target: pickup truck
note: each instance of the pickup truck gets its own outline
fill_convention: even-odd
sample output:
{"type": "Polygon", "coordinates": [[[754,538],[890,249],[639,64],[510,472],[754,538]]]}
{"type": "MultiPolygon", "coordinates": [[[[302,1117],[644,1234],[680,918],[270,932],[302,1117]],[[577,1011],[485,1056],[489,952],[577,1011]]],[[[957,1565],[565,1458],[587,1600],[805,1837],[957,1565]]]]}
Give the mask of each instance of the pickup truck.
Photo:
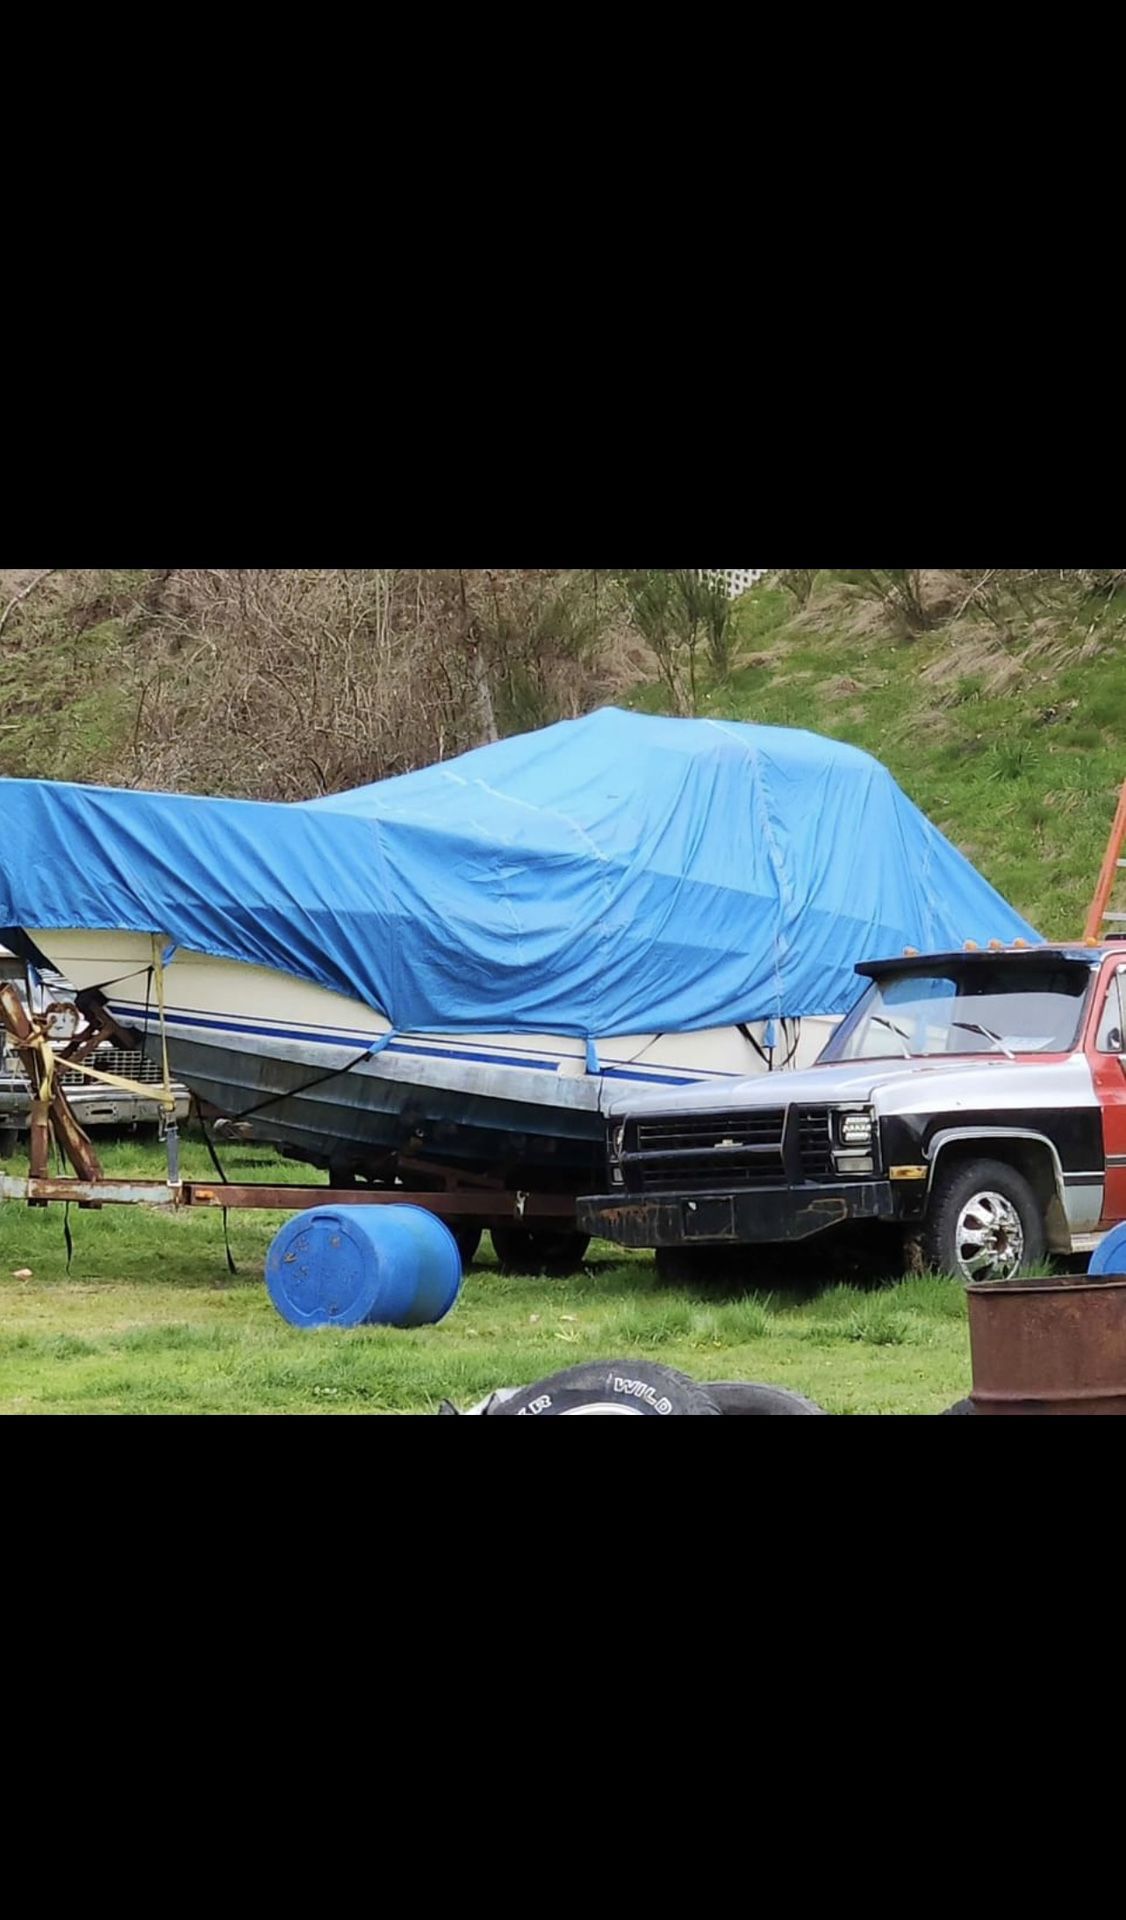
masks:
{"type": "Polygon", "coordinates": [[[966,1282],[1011,1279],[1053,1255],[1091,1252],[1104,1232],[1126,1219],[1126,948],[1112,943],[967,951],[868,963],[856,969],[868,984],[812,1069],[780,1078],[738,1082],[718,1100],[714,1085],[618,1102],[608,1117],[608,1192],[578,1201],[581,1230],[628,1246],[678,1250],[790,1245],[864,1226],[903,1253],[903,1263],[958,1275],[966,1282]]]}

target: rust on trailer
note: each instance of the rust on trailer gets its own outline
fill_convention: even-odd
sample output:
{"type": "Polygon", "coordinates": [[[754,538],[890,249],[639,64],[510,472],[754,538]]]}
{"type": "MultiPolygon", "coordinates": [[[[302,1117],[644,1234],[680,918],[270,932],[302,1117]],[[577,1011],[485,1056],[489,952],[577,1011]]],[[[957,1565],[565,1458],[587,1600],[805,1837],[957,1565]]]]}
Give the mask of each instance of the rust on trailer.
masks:
{"type": "Polygon", "coordinates": [[[1126,1415],[1126,1279],[1082,1277],[1039,1282],[975,1284],[967,1288],[974,1386],[972,1400],[979,1415],[1126,1415]]]}
{"type": "Polygon", "coordinates": [[[318,1206],[413,1205],[443,1218],[515,1221],[556,1221],[573,1219],[574,1200],[566,1195],[479,1191],[419,1192],[385,1189],[220,1184],[213,1182],[119,1181],[103,1179],[84,1181],[67,1176],[0,1177],[0,1200],[21,1200],[35,1206],[67,1202],[86,1207],[110,1205],[146,1205],[154,1207],[246,1210],[305,1211],[318,1206]]]}
{"type": "Polygon", "coordinates": [[[304,1210],[318,1206],[409,1205],[421,1208],[440,1217],[523,1220],[572,1218],[575,1202],[567,1195],[522,1194],[473,1189],[422,1193],[396,1189],[351,1188],[345,1189],[185,1182],[183,1205],[208,1207],[289,1209],[304,1210]]]}

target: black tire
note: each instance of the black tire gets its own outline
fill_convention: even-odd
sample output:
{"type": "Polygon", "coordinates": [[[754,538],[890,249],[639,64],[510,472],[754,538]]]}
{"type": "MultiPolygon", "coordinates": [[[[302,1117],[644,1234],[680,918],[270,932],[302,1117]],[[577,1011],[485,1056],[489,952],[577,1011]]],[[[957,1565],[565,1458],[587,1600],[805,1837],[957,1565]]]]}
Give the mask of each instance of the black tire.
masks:
{"type": "Polygon", "coordinates": [[[706,1383],[706,1390],[724,1415],[738,1417],[827,1416],[826,1410],[795,1392],[777,1387],[755,1383],[725,1381],[706,1383]]]}
{"type": "Polygon", "coordinates": [[[483,1235],[483,1228],[472,1225],[458,1225],[450,1227],[458,1246],[462,1261],[463,1270],[468,1271],[476,1258],[483,1235]]]}
{"type": "Polygon", "coordinates": [[[941,1417],[971,1415],[976,1415],[977,1410],[971,1398],[967,1398],[944,1410],[941,1417]]]}
{"type": "Polygon", "coordinates": [[[940,1168],[930,1200],[923,1236],[924,1263],[939,1273],[954,1274],[965,1283],[1013,1279],[1044,1261],[1047,1249],[1046,1227],[1038,1199],[1026,1178],[1008,1163],[985,1158],[952,1163],[946,1170],[940,1168]],[[967,1209],[977,1196],[998,1196],[1019,1219],[1023,1244],[1009,1271],[1004,1269],[1004,1245],[1015,1243],[991,1202],[975,1216],[980,1224],[994,1218],[998,1225],[985,1229],[997,1235],[996,1259],[1000,1264],[975,1270],[966,1264],[970,1244],[962,1239],[959,1228],[967,1209]]]}
{"type": "Polygon", "coordinates": [[[18,1130],[14,1127],[0,1126],[0,1160],[11,1158],[15,1153],[17,1149],[19,1138],[18,1130]]]}
{"type": "Polygon", "coordinates": [[[594,1362],[562,1372],[524,1389],[496,1408],[492,1417],[588,1414],[627,1414],[666,1417],[671,1415],[718,1416],[720,1411],[708,1389],[683,1374],[653,1363],[624,1360],[615,1362],[594,1362]]]}
{"type": "Polygon", "coordinates": [[[519,1274],[544,1274],[560,1277],[577,1271],[582,1265],[590,1245],[590,1237],[574,1231],[504,1225],[491,1228],[491,1236],[499,1264],[504,1271],[519,1274]]]}

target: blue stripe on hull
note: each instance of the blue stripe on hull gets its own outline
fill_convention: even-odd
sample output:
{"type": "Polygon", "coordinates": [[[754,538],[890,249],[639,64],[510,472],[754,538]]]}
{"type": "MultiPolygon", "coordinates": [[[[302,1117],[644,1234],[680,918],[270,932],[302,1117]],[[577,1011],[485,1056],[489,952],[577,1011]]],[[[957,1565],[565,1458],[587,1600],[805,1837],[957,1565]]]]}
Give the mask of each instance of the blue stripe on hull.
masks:
{"type": "MultiPolygon", "coordinates": [[[[353,1030],[344,1034],[309,1028],[301,1029],[266,1026],[177,1011],[166,1013],[168,1028],[184,1028],[234,1034],[240,1037],[295,1041],[305,1045],[358,1051],[364,1047],[375,1048],[379,1037],[353,1030]]],[[[435,1045],[392,1041],[380,1049],[381,1053],[424,1059],[436,1059],[559,1074],[560,1062],[541,1056],[532,1057],[444,1048],[435,1045]]],[[[652,1086],[690,1086],[706,1079],[741,1079],[741,1074],[722,1075],[712,1071],[689,1076],[658,1068],[648,1073],[609,1065],[601,1070],[601,1078],[630,1081],[652,1086]]],[[[115,1000],[108,1002],[115,1016],[128,1024],[147,1019],[151,1029],[157,1016],[152,1006],[115,1000]]]]}

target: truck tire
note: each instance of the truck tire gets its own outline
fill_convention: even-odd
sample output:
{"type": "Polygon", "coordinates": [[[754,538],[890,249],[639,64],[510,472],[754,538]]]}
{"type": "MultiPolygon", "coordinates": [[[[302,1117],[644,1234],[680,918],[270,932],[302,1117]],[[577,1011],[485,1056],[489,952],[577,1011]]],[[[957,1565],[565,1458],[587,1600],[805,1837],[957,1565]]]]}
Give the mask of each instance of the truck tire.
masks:
{"type": "Polygon", "coordinates": [[[966,1283],[1012,1280],[1044,1261],[1047,1249],[1046,1227],[1037,1197],[1025,1177],[1005,1161],[982,1159],[952,1162],[945,1170],[940,1166],[931,1195],[922,1237],[925,1263],[939,1273],[954,1275],[966,1283]]]}
{"type": "Polygon", "coordinates": [[[493,1416],[636,1415],[667,1417],[671,1415],[718,1416],[720,1411],[708,1389],[681,1373],[648,1361],[624,1360],[613,1362],[595,1362],[567,1370],[523,1389],[491,1411],[493,1416]]]}
{"type": "Polygon", "coordinates": [[[491,1228],[491,1236],[499,1264],[504,1271],[519,1274],[543,1274],[560,1277],[577,1271],[582,1265],[590,1244],[590,1236],[574,1231],[504,1225],[491,1228]]]}
{"type": "Polygon", "coordinates": [[[7,1126],[0,1126],[0,1160],[11,1158],[16,1151],[19,1137],[17,1129],[7,1126]]]}
{"type": "Polygon", "coordinates": [[[723,1415],[738,1417],[819,1416],[827,1417],[826,1410],[795,1392],[778,1387],[756,1383],[724,1381],[706,1383],[706,1389],[723,1415]]]}

